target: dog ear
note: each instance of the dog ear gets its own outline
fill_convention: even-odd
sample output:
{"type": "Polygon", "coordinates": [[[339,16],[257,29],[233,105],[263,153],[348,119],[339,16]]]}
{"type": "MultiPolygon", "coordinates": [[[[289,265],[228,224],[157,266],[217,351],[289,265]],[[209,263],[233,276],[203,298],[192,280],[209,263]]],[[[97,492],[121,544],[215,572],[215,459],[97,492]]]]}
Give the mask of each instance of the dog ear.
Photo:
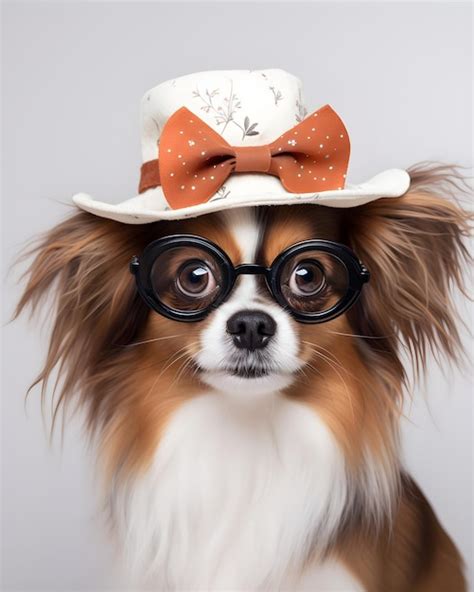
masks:
{"type": "Polygon", "coordinates": [[[61,404],[66,403],[75,390],[80,391],[97,369],[103,368],[115,353],[134,338],[146,318],[147,310],[136,293],[134,281],[127,268],[131,257],[146,244],[146,231],[133,225],[126,225],[97,217],[87,213],[78,213],[63,222],[44,235],[24,257],[35,256],[26,274],[27,284],[16,310],[15,317],[29,307],[33,316],[42,304],[48,305],[48,320],[51,319],[52,327],[47,357],[43,368],[33,385],[41,384],[43,397],[52,374],[55,369],[61,382],[60,394],[53,421],[61,404]]]}
{"type": "Polygon", "coordinates": [[[438,165],[420,165],[409,170],[411,185],[407,193],[400,198],[383,198],[346,212],[346,228],[350,244],[371,273],[371,278],[351,316],[358,333],[378,339],[366,339],[366,344],[383,355],[394,356],[397,360],[399,374],[404,375],[398,355],[400,340],[408,348],[417,374],[424,365],[428,349],[436,355],[444,354],[455,360],[460,350],[456,311],[452,298],[452,287],[457,286],[463,290],[463,277],[470,259],[464,240],[469,234],[472,216],[459,205],[455,197],[466,190],[465,182],[454,167],[438,165]]]}

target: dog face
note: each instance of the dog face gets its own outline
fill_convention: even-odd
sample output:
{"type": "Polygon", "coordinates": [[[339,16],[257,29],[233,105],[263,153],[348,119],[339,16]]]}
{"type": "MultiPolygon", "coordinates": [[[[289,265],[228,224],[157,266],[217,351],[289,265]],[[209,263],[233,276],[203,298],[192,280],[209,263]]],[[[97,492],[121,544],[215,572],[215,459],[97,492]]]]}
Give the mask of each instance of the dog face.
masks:
{"type": "MultiPolygon", "coordinates": [[[[185,324],[166,319],[158,315],[151,315],[148,332],[152,335],[160,336],[177,334],[175,345],[179,346],[200,380],[223,393],[244,397],[267,392],[278,392],[294,382],[309,361],[313,358],[314,344],[324,349],[331,340],[323,325],[304,325],[294,320],[291,315],[274,300],[261,276],[239,276],[228,298],[207,316],[203,322],[185,324]]],[[[297,242],[312,238],[337,239],[339,232],[339,214],[333,210],[321,209],[312,221],[305,207],[286,207],[256,211],[252,209],[236,210],[204,217],[197,222],[191,221],[178,225],[181,230],[211,240],[228,254],[234,266],[246,263],[256,263],[268,267],[280,253],[297,242]]],[[[203,290],[211,290],[218,280],[212,277],[212,269],[208,269],[203,290]]],[[[331,328],[344,327],[344,320],[331,322],[331,328]]],[[[192,261],[192,250],[187,256],[192,261]]],[[[179,267],[170,273],[173,277],[179,267]]],[[[296,280],[289,276],[288,282],[296,280]]],[[[158,273],[164,276],[161,268],[158,273]]]]}

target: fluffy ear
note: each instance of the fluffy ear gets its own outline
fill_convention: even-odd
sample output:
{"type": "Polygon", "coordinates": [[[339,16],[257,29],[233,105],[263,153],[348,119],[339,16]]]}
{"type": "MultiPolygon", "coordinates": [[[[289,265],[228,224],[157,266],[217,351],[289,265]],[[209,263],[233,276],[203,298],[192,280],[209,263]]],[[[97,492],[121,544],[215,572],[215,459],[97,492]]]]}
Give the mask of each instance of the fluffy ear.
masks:
{"type": "Polygon", "coordinates": [[[132,277],[127,270],[131,256],[146,244],[146,230],[99,218],[86,213],[78,213],[57,226],[42,237],[26,256],[35,256],[26,274],[27,284],[16,311],[16,317],[27,307],[36,315],[39,305],[48,302],[48,318],[53,322],[48,352],[44,367],[32,386],[40,383],[44,394],[53,370],[57,371],[61,386],[53,424],[58,409],[76,391],[80,394],[83,386],[96,369],[102,367],[119,348],[134,338],[145,318],[147,313],[136,293],[132,277]]]}
{"type": "Polygon", "coordinates": [[[437,165],[421,165],[410,169],[411,187],[403,197],[379,199],[346,213],[346,226],[349,241],[359,257],[371,272],[371,279],[351,317],[359,334],[378,338],[366,340],[368,346],[388,359],[392,356],[397,360],[399,376],[405,377],[397,355],[400,341],[409,349],[416,371],[423,367],[428,350],[455,359],[459,351],[459,336],[456,326],[457,315],[452,299],[453,285],[463,289],[463,275],[467,272],[470,259],[464,241],[469,233],[472,216],[462,208],[456,200],[456,196],[466,191],[465,182],[453,167],[437,165]]]}

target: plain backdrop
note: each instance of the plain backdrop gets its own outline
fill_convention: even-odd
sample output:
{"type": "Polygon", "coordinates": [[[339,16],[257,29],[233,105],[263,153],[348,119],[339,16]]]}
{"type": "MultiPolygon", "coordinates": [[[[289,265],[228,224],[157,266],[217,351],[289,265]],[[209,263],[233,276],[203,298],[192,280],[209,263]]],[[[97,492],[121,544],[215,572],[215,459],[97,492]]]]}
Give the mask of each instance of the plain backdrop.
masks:
{"type": "MultiPolygon", "coordinates": [[[[82,190],[104,200],[121,201],[136,193],[140,161],[138,107],[141,96],[150,87],[169,78],[205,69],[252,69],[281,67],[304,80],[307,107],[311,110],[329,102],[340,113],[350,130],[352,143],[350,180],[363,181],[384,168],[408,166],[426,158],[471,166],[472,95],[471,12],[470,4],[388,3],[290,3],[42,3],[8,3],[3,5],[3,239],[4,323],[8,320],[20,293],[16,272],[6,272],[26,240],[52,226],[70,212],[70,196],[82,190]]],[[[62,448],[59,439],[50,447],[42,424],[38,391],[34,391],[25,410],[24,395],[44,359],[47,332],[21,319],[4,327],[2,414],[2,541],[4,590],[99,590],[115,586],[117,569],[94,493],[93,460],[87,450],[77,421],[68,428],[62,448]]],[[[443,371],[430,361],[426,385],[417,388],[402,428],[405,463],[422,487],[442,521],[472,568],[472,377],[467,369],[449,370],[442,359],[443,371]]],[[[433,260],[433,274],[445,271],[433,260]]]]}

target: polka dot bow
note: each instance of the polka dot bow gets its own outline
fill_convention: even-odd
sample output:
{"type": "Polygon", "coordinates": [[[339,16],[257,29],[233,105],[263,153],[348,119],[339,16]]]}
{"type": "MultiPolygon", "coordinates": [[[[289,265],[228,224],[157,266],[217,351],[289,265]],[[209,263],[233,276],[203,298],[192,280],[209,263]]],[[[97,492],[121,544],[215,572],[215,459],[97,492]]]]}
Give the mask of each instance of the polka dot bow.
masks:
{"type": "Polygon", "coordinates": [[[139,193],[160,185],[171,208],[177,209],[207,202],[222,186],[230,175],[236,173],[262,173],[277,176],[287,191],[298,194],[340,189],[344,187],[350,152],[349,138],[343,122],[330,106],[326,105],[306,118],[270,144],[255,146],[232,146],[218,133],[211,128],[200,118],[184,107],[175,112],[168,120],[163,129],[159,144],[159,158],[142,164],[139,193]]]}

